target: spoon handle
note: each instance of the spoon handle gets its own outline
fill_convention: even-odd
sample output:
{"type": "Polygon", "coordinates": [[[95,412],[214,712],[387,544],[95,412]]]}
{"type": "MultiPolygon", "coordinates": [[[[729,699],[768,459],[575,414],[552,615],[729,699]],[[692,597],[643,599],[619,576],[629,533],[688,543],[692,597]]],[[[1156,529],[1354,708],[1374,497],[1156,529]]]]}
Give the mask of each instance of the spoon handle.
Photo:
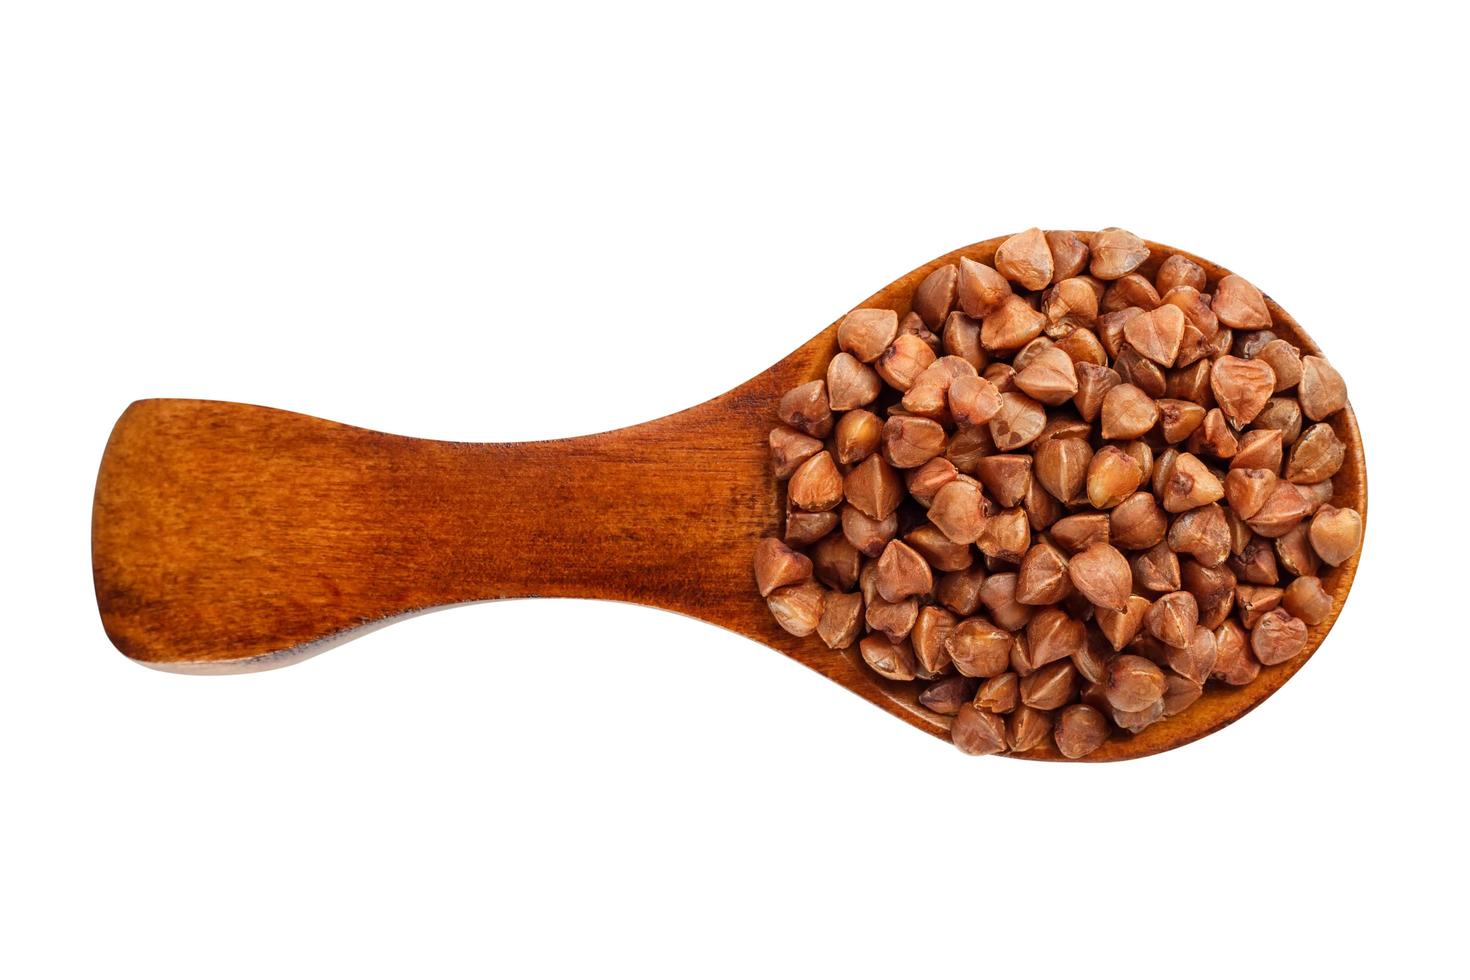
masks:
{"type": "Polygon", "coordinates": [[[108,636],[127,656],[163,669],[204,672],[256,669],[287,663],[396,617],[456,603],[517,597],[556,596],[620,600],[669,608],[727,625],[744,621],[754,600],[749,558],[756,538],[780,526],[764,445],[771,407],[765,375],[717,400],[669,417],[622,430],[563,440],[500,444],[454,443],[394,436],[268,408],[233,403],[168,399],[134,402],[118,420],[102,460],[95,496],[92,536],[96,596],[108,636]]]}

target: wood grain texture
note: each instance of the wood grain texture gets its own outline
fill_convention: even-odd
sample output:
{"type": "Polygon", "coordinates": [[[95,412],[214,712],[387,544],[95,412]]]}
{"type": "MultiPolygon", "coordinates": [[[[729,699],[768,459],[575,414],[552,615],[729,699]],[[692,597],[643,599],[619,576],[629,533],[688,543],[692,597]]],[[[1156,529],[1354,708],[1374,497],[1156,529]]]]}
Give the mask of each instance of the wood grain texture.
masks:
{"type": "MultiPolygon", "coordinates": [[[[851,652],[830,652],[814,637],[798,640],[776,626],[754,588],[750,561],[756,540],[780,529],[784,503],[768,462],[766,439],[782,391],[821,375],[836,349],[835,323],[765,373],[725,395],[676,415],[621,430],[565,440],[504,444],[452,443],[385,434],[273,409],[209,401],[157,400],[135,402],[118,420],[101,462],[93,515],[94,581],[104,629],[121,652],[154,668],[197,673],[238,672],[288,664],[398,618],[454,604],[518,597],[559,596],[626,601],[668,609],[726,627],[788,654],[924,731],[947,739],[948,720],[917,705],[915,686],[878,679],[851,652]]],[[[1133,736],[1117,737],[1085,761],[1132,758],[1176,747],[1227,725],[1264,700],[1302,667],[1335,622],[1356,572],[1356,556],[1323,577],[1335,601],[1329,618],[1310,632],[1307,655],[1271,668],[1242,688],[1211,688],[1191,709],[1133,736]]],[[[1366,474],[1360,435],[1350,407],[1332,421],[1348,450],[1333,503],[1367,513],[1366,474]]],[[[933,268],[962,256],[989,261],[1002,237],[951,252],[907,274],[858,305],[908,311],[913,289],[933,268]]],[[[1275,330],[1308,352],[1321,352],[1295,321],[1268,297],[1275,330]]],[[[1147,273],[1175,249],[1152,244],[1147,273]]],[[[1207,270],[1211,284],[1229,271],[1185,252],[1207,270]]],[[[1050,746],[1025,758],[1061,758],[1050,746]]]]}

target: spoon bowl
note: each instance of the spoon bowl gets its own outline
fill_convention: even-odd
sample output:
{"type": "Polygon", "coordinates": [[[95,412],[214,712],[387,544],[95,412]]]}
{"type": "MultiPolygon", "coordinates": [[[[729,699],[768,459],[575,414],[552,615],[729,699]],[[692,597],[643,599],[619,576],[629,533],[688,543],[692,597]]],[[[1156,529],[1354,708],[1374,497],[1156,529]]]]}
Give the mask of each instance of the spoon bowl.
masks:
{"type": "MultiPolygon", "coordinates": [[[[552,441],[493,444],[445,442],[385,434],[274,409],[224,402],[168,399],[137,401],[117,420],[100,465],[92,522],[94,584],[103,626],[115,646],[132,659],[158,669],[189,673],[232,673],[285,666],[406,616],[452,605],[518,597],[558,596],[633,602],[679,612],[724,627],[787,654],[919,729],[947,740],[950,720],[918,705],[915,685],[888,681],[868,670],[855,650],[832,652],[815,636],[796,638],[777,626],[754,584],[750,565],[756,541],[783,527],[782,489],[771,470],[766,442],[782,392],[823,375],[836,349],[836,322],[762,374],[718,398],[671,416],[612,432],[552,441]]],[[[1356,554],[1321,577],[1334,603],[1328,617],[1310,630],[1305,653],[1238,688],[1210,685],[1194,706],[1135,735],[1118,734],[1082,761],[1120,761],[1174,748],[1218,730],[1259,705],[1302,667],[1326,636],[1342,608],[1359,562],[1356,554]]],[[[1332,503],[1368,515],[1361,435],[1349,405],[1330,423],[1347,448],[1332,503]]],[[[990,263],[1003,236],[957,250],[913,270],[857,305],[908,312],[915,288],[933,268],[966,257],[990,263]]],[[[1307,353],[1322,353],[1300,325],[1267,296],[1274,331],[1307,353]]],[[[1211,286],[1230,271],[1189,253],[1149,242],[1148,276],[1169,254],[1183,254],[1205,268],[1211,286]]],[[[1050,742],[1017,758],[1062,760],[1050,742]]]]}

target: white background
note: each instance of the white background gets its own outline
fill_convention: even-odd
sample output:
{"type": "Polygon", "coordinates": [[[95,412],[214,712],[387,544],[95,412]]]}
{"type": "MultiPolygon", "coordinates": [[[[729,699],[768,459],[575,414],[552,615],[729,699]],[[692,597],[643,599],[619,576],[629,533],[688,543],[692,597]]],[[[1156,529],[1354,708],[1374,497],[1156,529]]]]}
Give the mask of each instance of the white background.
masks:
{"type": "Polygon", "coordinates": [[[4,638],[0,642],[0,972],[12,977],[948,975],[1464,974],[1466,629],[1463,624],[1464,58],[1438,4],[1322,8],[1156,5],[902,5],[803,12],[792,5],[652,8],[414,3],[0,3],[0,335],[4,341],[4,638]],[[103,637],[92,596],[87,534],[94,468],[115,416],[138,396],[195,396],[258,402],[405,434],[488,441],[560,436],[634,423],[704,400],[754,375],[894,276],[956,246],[1029,226],[1093,228],[1113,224],[1202,253],[1247,275],[1298,317],[1344,373],[1364,432],[1373,493],[1365,556],[1352,597],[1330,640],[1300,676],[1245,721],[1182,751],[1114,767],[1048,766],[963,757],[775,653],[700,623],[645,609],[557,600],[460,608],[400,624],[291,669],[239,677],[175,677],[130,664],[103,637]]]}

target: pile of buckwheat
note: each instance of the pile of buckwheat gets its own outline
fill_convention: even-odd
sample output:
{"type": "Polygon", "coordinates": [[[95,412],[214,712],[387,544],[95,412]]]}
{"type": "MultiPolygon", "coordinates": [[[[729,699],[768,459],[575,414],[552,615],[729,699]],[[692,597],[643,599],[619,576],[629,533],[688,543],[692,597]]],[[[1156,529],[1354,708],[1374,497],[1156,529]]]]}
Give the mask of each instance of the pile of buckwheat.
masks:
{"type": "Polygon", "coordinates": [[[775,476],[788,482],[785,534],[758,543],[755,580],[780,626],[799,637],[815,633],[833,651],[857,645],[866,666],[890,681],[916,683],[920,704],[952,719],[951,738],[966,753],[1026,752],[1051,739],[1066,758],[1086,757],[1118,730],[1134,733],[1191,707],[1211,681],[1238,686],[1304,652],[1308,634],[1334,607],[1317,574],[1350,558],[1362,543],[1361,515],[1330,505],[1346,449],[1329,422],[1347,404],[1344,382],[1331,365],[1275,335],[1263,294],[1238,275],[1211,282],[1200,265],[1178,254],[1155,265],[1143,240],[1113,227],[1091,234],[1029,230],[1006,239],[989,265],[964,258],[936,269],[916,288],[910,313],[858,308],[843,318],[826,376],[785,393],[769,441],[775,476]]]}

